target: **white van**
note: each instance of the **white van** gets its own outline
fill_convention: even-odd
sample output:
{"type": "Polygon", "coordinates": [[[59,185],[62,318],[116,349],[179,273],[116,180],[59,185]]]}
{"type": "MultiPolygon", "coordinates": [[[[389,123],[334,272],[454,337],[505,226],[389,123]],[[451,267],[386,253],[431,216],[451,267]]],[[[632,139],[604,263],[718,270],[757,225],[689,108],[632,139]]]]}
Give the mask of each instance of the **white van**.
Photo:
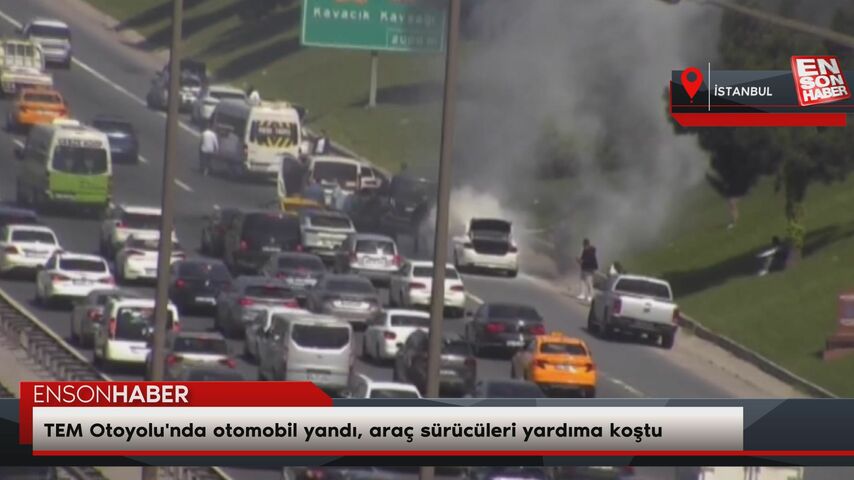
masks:
{"type": "MultiPolygon", "coordinates": [[[[145,365],[149,351],[148,340],[154,324],[155,300],[148,299],[116,298],[110,301],[106,307],[100,321],[95,327],[93,354],[95,363],[107,367],[117,364],[126,364],[145,365]]],[[[174,332],[179,330],[179,318],[177,308],[170,302],[168,307],[167,330],[174,332]]]]}
{"type": "Polygon", "coordinates": [[[350,323],[328,315],[320,315],[296,311],[273,314],[271,327],[262,333],[258,339],[259,379],[295,381],[311,381],[321,388],[341,391],[346,390],[355,359],[353,345],[353,329],[350,323]]]}
{"type": "Polygon", "coordinates": [[[211,169],[215,172],[226,172],[232,175],[261,175],[274,177],[278,175],[281,168],[282,156],[286,154],[299,157],[302,140],[302,132],[298,111],[288,103],[280,102],[263,102],[257,105],[238,100],[222,100],[215,108],[211,120],[219,142],[219,153],[212,159],[211,169]]]}

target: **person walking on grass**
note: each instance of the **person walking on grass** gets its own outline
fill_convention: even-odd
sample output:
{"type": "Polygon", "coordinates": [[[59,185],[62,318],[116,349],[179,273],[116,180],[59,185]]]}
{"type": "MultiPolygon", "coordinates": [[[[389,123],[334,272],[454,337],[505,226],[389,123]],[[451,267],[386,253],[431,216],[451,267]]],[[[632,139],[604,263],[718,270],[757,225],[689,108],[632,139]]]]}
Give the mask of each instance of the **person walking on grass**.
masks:
{"type": "Polygon", "coordinates": [[[593,296],[593,279],[595,274],[598,269],[598,262],[596,253],[596,249],[586,237],[583,241],[583,246],[581,254],[577,261],[581,269],[581,291],[577,298],[581,300],[591,301],[593,296]]]}

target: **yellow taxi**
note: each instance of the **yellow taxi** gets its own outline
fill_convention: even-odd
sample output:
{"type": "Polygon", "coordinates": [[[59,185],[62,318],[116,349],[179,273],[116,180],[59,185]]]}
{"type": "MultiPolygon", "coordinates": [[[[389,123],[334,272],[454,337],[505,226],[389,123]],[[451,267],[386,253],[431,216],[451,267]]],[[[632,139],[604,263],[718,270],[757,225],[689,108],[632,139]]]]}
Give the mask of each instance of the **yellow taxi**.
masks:
{"type": "Polygon", "coordinates": [[[286,197],[281,199],[280,206],[282,212],[289,213],[298,213],[303,210],[309,210],[326,209],[325,205],[309,199],[301,197],[286,197]]]}
{"type": "Polygon", "coordinates": [[[11,130],[41,124],[51,124],[56,118],[68,118],[68,106],[62,95],[55,90],[47,88],[22,88],[12,104],[7,122],[11,130]]]}
{"type": "Polygon", "coordinates": [[[573,391],[589,398],[595,397],[597,378],[596,367],[589,349],[584,341],[566,335],[560,332],[554,332],[549,334],[534,337],[524,349],[516,353],[512,360],[511,368],[513,377],[528,380],[538,384],[547,394],[565,391],[573,391]]]}

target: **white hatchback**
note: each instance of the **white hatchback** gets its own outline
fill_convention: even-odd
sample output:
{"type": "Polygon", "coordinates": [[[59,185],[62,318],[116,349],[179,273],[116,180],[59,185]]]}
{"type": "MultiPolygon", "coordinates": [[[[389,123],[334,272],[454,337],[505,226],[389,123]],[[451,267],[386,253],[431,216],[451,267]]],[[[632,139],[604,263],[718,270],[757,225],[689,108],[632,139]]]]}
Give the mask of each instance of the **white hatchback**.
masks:
{"type": "Polygon", "coordinates": [[[36,289],[35,298],[37,303],[41,304],[50,303],[60,298],[69,299],[86,297],[93,290],[115,285],[114,279],[105,260],[100,256],[63,252],[56,252],[46,263],[44,267],[39,269],[36,279],[36,289]]]}
{"type": "MultiPolygon", "coordinates": [[[[432,282],[434,269],[432,261],[412,261],[406,263],[401,269],[398,275],[392,276],[389,291],[390,302],[393,306],[405,308],[429,308],[432,294],[432,282]]],[[[465,310],[466,300],[466,291],[461,277],[453,265],[447,263],[445,274],[444,308],[461,317],[465,310]]]]}
{"type": "MultiPolygon", "coordinates": [[[[158,254],[159,238],[137,238],[132,236],[128,238],[124,245],[118,252],[115,259],[117,276],[120,281],[149,280],[157,279],[158,254]]],[[[177,242],[173,242],[173,250],[170,265],[176,261],[183,260],[186,256],[177,242]]]]}
{"type": "MultiPolygon", "coordinates": [[[[149,350],[148,342],[154,323],[155,300],[151,299],[137,299],[119,298],[113,300],[106,306],[102,319],[95,328],[93,352],[95,364],[109,367],[118,364],[132,364],[140,366],[145,365],[149,350]]],[[[170,302],[168,308],[167,331],[173,332],[179,330],[179,318],[177,308],[170,302]]]]}
{"type": "Polygon", "coordinates": [[[14,270],[25,269],[35,269],[44,266],[53,254],[61,248],[54,232],[49,227],[38,225],[12,225],[5,226],[0,233],[0,273],[6,273],[14,270]]]}
{"type": "Polygon", "coordinates": [[[391,309],[386,311],[369,321],[367,328],[363,335],[362,356],[368,359],[377,360],[384,360],[393,359],[397,354],[400,345],[404,344],[410,335],[417,330],[429,330],[430,324],[430,318],[428,313],[418,310],[391,309]]]}

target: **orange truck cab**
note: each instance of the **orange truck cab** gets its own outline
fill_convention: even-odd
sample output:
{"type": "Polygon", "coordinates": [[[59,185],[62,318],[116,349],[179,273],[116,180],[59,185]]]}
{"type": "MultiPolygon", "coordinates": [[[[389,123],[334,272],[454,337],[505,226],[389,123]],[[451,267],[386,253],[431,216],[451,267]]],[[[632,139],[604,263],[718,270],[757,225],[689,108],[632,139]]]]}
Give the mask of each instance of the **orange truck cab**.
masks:
{"type": "Polygon", "coordinates": [[[23,88],[19,92],[14,101],[7,120],[8,127],[13,130],[40,124],[49,124],[58,118],[66,118],[68,114],[68,106],[61,94],[55,90],[46,88],[23,88]]]}
{"type": "Polygon", "coordinates": [[[514,377],[520,377],[538,384],[547,393],[572,391],[589,398],[595,397],[597,378],[596,367],[589,349],[583,340],[570,337],[558,331],[548,334],[534,337],[526,348],[518,352],[513,358],[512,369],[514,377]]]}

